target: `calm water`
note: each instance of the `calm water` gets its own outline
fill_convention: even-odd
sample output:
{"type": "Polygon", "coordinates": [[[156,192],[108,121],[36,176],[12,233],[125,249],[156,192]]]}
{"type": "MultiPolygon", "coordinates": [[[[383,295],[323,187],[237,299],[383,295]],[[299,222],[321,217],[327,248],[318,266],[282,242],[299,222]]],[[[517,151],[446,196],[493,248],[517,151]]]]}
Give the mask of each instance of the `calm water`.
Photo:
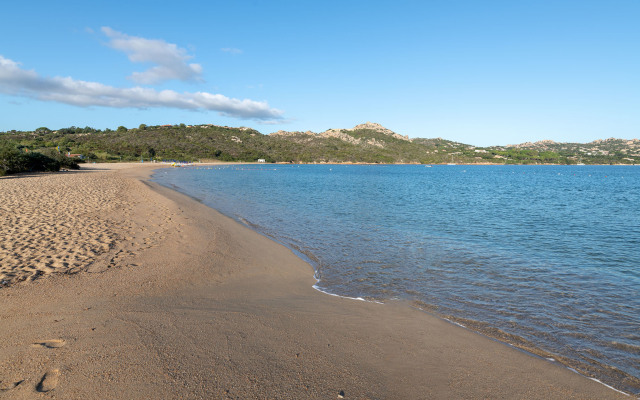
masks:
{"type": "Polygon", "coordinates": [[[443,314],[482,322],[523,339],[558,358],[565,357],[580,370],[588,370],[599,379],[627,392],[640,393],[640,211],[640,166],[426,166],[248,165],[239,166],[163,169],[154,174],[154,180],[188,194],[305,255],[317,270],[318,288],[334,294],[380,300],[402,298],[423,302],[443,314]]]}

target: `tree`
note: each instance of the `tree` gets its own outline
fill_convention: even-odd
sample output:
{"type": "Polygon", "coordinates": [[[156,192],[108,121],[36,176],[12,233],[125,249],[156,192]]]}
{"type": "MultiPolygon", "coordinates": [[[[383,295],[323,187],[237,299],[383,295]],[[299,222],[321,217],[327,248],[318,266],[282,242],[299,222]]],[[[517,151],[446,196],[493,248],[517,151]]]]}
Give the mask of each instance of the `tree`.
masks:
{"type": "Polygon", "coordinates": [[[147,126],[146,124],[140,124],[138,129],[142,130],[146,130],[147,126]]]}
{"type": "Polygon", "coordinates": [[[82,129],[83,134],[84,133],[94,133],[98,132],[98,130],[94,128],[89,126],[84,126],[86,127],[82,129]]]}
{"type": "Polygon", "coordinates": [[[8,173],[17,172],[23,169],[23,158],[21,153],[15,148],[7,144],[5,145],[0,145],[0,177],[8,173]]]}
{"type": "Polygon", "coordinates": [[[125,133],[127,132],[127,128],[124,126],[120,126],[117,128],[117,132],[120,133],[125,133]]]}

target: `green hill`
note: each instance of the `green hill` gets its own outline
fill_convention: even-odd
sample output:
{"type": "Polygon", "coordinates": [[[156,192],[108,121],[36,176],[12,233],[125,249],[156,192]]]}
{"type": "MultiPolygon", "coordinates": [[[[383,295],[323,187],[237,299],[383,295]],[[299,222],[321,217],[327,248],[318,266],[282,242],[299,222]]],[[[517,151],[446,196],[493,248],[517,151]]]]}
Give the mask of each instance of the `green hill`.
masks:
{"type": "Polygon", "coordinates": [[[254,162],[262,158],[268,162],[321,163],[448,163],[471,164],[478,163],[511,164],[629,164],[640,163],[640,144],[638,140],[607,139],[586,144],[560,143],[549,141],[482,148],[438,138],[434,139],[410,138],[398,134],[374,123],[365,123],[350,129],[330,129],[321,133],[280,131],[265,135],[253,129],[210,125],[140,126],[131,130],[121,126],[116,131],[74,127],[53,130],[43,127],[31,132],[10,131],[0,133],[0,142],[4,147],[23,152],[78,154],[88,161],[138,161],[142,159],[197,161],[203,160],[238,161],[254,162]]]}

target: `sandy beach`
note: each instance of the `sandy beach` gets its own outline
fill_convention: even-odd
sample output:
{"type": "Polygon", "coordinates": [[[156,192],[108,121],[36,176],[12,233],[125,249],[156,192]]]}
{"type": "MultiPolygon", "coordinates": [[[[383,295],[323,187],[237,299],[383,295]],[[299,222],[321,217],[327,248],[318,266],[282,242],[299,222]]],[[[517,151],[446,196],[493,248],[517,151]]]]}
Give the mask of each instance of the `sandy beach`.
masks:
{"type": "Polygon", "coordinates": [[[52,398],[67,399],[460,399],[626,399],[631,398],[554,363],[523,352],[413,308],[402,302],[379,304],[335,297],[313,290],[313,269],[288,249],[188,197],[146,180],[156,164],[95,165],[71,172],[0,177],[0,398],[15,399],[52,398]]]}

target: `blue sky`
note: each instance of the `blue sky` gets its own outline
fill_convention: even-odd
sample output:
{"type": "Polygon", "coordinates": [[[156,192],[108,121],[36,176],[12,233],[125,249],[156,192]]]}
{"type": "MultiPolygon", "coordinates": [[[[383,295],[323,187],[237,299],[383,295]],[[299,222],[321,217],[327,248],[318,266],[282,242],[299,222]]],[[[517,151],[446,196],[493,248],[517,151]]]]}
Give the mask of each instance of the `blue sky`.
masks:
{"type": "Polygon", "coordinates": [[[279,130],[310,130],[318,132],[333,128],[349,128],[366,121],[376,122],[409,137],[440,137],[480,146],[517,143],[547,139],[559,141],[585,142],[608,137],[639,138],[640,130],[640,0],[518,1],[437,0],[429,1],[186,1],[163,4],[156,1],[127,1],[91,2],[83,1],[11,2],[3,5],[3,22],[0,26],[0,130],[30,130],[43,126],[55,129],[73,125],[100,128],[178,123],[250,126],[265,134],[279,130]]]}

